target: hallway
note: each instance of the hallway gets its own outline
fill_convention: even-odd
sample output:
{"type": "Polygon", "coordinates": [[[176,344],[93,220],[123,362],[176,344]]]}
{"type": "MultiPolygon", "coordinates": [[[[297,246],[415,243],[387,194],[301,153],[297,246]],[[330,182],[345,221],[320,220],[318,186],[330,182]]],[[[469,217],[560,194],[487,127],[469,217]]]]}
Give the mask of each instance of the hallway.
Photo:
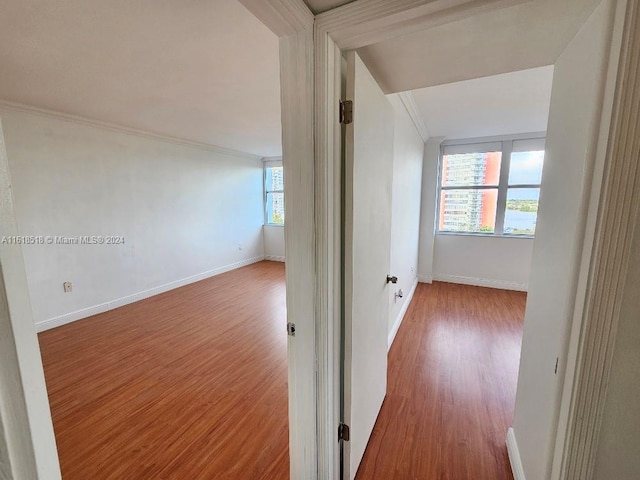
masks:
{"type": "Polygon", "coordinates": [[[513,415],[526,297],[525,293],[438,282],[431,284],[419,284],[400,330],[390,351],[387,394],[356,478],[360,480],[412,479],[465,480],[513,480],[504,440],[513,415]]]}

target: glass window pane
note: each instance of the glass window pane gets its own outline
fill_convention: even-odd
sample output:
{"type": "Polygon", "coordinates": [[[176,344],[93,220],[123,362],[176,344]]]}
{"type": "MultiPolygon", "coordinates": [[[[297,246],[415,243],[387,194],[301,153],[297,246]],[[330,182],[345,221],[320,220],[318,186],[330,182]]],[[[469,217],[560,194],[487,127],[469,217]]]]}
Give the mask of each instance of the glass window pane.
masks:
{"type": "Polygon", "coordinates": [[[442,173],[442,186],[498,186],[500,174],[501,157],[502,153],[498,152],[454,154],[443,156],[442,173]]]}
{"type": "Polygon", "coordinates": [[[439,220],[439,231],[451,232],[493,233],[495,228],[498,189],[468,189],[458,190],[441,190],[441,198],[439,220]]]}
{"type": "Polygon", "coordinates": [[[283,179],[283,167],[270,167],[266,168],[265,182],[265,187],[267,191],[284,190],[283,179]]]}
{"type": "Polygon", "coordinates": [[[544,150],[539,151],[513,152],[511,155],[509,174],[509,185],[533,185],[541,183],[544,158],[544,150]]]}
{"type": "Polygon", "coordinates": [[[540,192],[540,188],[508,188],[505,214],[504,229],[504,234],[521,235],[533,235],[535,232],[540,192]]]}
{"type": "Polygon", "coordinates": [[[267,223],[272,224],[284,224],[284,193],[267,193],[266,199],[267,203],[267,223]]]}

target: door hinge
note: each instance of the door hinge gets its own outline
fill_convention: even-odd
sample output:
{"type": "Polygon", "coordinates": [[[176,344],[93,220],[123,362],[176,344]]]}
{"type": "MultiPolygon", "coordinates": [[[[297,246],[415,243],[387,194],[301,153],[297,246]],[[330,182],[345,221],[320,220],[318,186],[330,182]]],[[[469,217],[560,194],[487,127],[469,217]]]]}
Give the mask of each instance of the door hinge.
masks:
{"type": "Polygon", "coordinates": [[[350,431],[349,426],[343,423],[340,423],[338,427],[338,440],[341,441],[349,441],[350,439],[350,431]]]}
{"type": "Polygon", "coordinates": [[[339,107],[339,115],[340,123],[345,125],[353,123],[353,101],[349,100],[340,100],[339,107]]]}
{"type": "Polygon", "coordinates": [[[294,323],[289,322],[288,324],[287,322],[287,333],[290,337],[291,336],[295,337],[295,329],[296,327],[294,323]]]}

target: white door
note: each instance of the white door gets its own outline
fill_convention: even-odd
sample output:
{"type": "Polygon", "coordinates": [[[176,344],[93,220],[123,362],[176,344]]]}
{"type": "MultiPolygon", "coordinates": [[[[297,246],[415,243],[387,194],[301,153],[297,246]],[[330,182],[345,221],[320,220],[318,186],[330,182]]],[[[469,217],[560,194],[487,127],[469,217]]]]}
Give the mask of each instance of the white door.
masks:
{"type": "Polygon", "coordinates": [[[347,125],[345,133],[345,276],[345,323],[344,328],[343,417],[350,430],[350,440],[344,443],[344,479],[354,479],[386,393],[389,294],[386,279],[390,264],[392,172],[394,117],[392,108],[382,91],[357,54],[353,51],[347,55],[347,75],[346,98],[353,101],[353,122],[347,125]]]}

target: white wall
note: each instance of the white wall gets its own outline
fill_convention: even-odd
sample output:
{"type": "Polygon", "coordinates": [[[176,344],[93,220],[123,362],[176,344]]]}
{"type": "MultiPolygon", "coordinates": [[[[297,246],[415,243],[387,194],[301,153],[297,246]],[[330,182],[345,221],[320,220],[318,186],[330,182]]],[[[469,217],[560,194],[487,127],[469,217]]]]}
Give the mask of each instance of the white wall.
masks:
{"type": "Polygon", "coordinates": [[[422,176],[419,251],[418,274],[419,281],[427,283],[431,283],[433,279],[433,270],[436,214],[437,206],[438,169],[439,165],[440,146],[445,137],[435,137],[430,139],[425,143],[422,176]]]}
{"type": "Polygon", "coordinates": [[[397,95],[387,97],[394,108],[395,118],[393,167],[391,239],[390,273],[398,277],[398,283],[390,288],[389,335],[389,345],[393,341],[417,283],[421,198],[422,168],[425,142],[419,134],[405,106],[397,95]],[[403,298],[395,298],[394,293],[402,289],[404,294],[403,298]]]}
{"type": "Polygon", "coordinates": [[[285,246],[284,233],[285,231],[284,226],[264,225],[263,229],[264,241],[264,247],[265,259],[275,261],[285,261],[285,246]]]}
{"type": "Polygon", "coordinates": [[[640,305],[640,233],[640,225],[637,221],[631,248],[631,257],[623,292],[623,297],[613,357],[613,361],[607,391],[607,395],[596,457],[594,480],[632,480],[637,478],[640,471],[640,415],[638,410],[640,395],[640,323],[639,319],[640,305]]]}
{"type": "Polygon", "coordinates": [[[526,291],[528,286],[534,239],[464,235],[437,234],[435,238],[434,247],[433,275],[434,280],[506,289],[526,291]]]}
{"type": "MultiPolygon", "coordinates": [[[[513,430],[526,480],[543,480],[549,478],[554,444],[568,343],[568,336],[576,290],[579,263],[584,237],[585,213],[590,194],[591,178],[600,121],[600,113],[610,40],[612,1],[606,0],[597,9],[559,58],[555,66],[542,186],[527,305],[513,430]],[[558,374],[555,373],[556,359],[559,359],[558,374]]],[[[510,455],[516,451],[511,444],[510,455]]]]}
{"type": "Polygon", "coordinates": [[[420,237],[420,249],[418,279],[422,282],[429,283],[433,280],[526,291],[530,274],[533,239],[469,235],[435,234],[436,213],[437,209],[438,170],[440,150],[443,137],[430,138],[425,147],[422,187],[420,237]]]}
{"type": "Polygon", "coordinates": [[[23,248],[34,318],[41,329],[96,313],[263,257],[263,205],[262,164],[257,157],[233,155],[212,149],[207,150],[27,112],[4,109],[0,112],[3,122],[19,232],[24,235],[65,236],[88,235],[116,235],[125,237],[125,245],[31,245],[23,248]],[[73,282],[73,293],[63,293],[63,281],[73,282]]]}

